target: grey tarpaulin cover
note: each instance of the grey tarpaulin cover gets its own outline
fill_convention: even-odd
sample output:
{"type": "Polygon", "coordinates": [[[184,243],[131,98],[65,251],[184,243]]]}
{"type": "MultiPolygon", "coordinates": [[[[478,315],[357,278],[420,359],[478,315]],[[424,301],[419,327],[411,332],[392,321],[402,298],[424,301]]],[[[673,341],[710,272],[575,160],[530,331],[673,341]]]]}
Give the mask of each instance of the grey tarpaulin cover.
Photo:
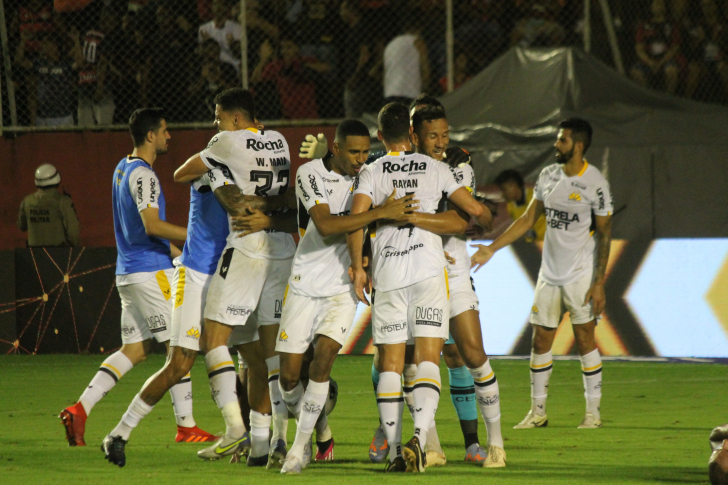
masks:
{"type": "Polygon", "coordinates": [[[571,48],[513,48],[460,88],[441,98],[451,125],[451,145],[459,145],[471,151],[479,185],[491,183],[502,170],[513,168],[522,172],[527,180],[534,181],[543,166],[554,162],[553,146],[558,121],[571,116],[584,117],[594,126],[593,143],[586,158],[606,175],[612,187],[616,208],[625,207],[615,218],[613,236],[622,239],[678,237],[728,237],[728,108],[689,101],[640,87],[582,51],[571,48]]]}

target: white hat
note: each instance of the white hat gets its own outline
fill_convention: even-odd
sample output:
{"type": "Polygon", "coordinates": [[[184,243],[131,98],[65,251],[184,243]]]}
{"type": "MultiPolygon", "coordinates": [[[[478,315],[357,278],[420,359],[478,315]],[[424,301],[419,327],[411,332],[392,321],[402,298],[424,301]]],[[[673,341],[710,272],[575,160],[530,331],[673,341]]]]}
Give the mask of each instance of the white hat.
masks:
{"type": "Polygon", "coordinates": [[[54,166],[50,164],[45,164],[38,167],[35,172],[35,185],[39,187],[43,187],[55,185],[59,184],[61,180],[60,174],[54,166]]]}

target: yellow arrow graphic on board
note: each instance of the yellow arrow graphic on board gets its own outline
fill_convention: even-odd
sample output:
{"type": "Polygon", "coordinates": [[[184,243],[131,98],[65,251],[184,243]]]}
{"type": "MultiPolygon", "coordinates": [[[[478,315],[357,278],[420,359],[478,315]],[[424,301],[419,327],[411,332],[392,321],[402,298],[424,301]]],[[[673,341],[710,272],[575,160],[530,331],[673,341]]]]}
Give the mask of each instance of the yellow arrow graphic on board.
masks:
{"type": "Polygon", "coordinates": [[[724,331],[728,334],[728,254],[727,254],[720,269],[705,296],[706,300],[717,319],[723,327],[724,331]]]}

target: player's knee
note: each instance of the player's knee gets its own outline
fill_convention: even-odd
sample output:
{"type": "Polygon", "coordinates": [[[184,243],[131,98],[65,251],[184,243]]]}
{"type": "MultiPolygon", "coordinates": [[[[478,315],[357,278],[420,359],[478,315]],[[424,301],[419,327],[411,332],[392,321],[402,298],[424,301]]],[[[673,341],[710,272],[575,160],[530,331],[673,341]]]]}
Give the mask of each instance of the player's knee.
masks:
{"type": "Polygon", "coordinates": [[[283,370],[282,368],[279,378],[280,387],[286,391],[290,391],[294,389],[297,385],[300,379],[300,373],[289,370],[283,370]]]}

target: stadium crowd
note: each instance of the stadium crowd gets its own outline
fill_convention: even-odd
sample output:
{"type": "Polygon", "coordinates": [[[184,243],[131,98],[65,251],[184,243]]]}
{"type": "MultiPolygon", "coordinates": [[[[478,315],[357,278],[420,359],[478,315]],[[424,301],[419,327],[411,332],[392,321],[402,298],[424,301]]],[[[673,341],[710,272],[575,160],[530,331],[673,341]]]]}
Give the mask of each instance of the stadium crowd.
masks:
{"type": "MultiPolygon", "coordinates": [[[[237,0],[12,0],[5,3],[20,125],[93,125],[124,124],[134,108],[153,100],[168,107],[169,122],[205,121],[214,111],[213,97],[224,89],[241,85],[241,18],[246,19],[248,76],[259,103],[261,119],[303,119],[357,117],[364,112],[376,112],[387,100],[416,97],[422,91],[438,96],[446,91],[445,1],[408,0],[248,0],[243,13],[237,0]],[[421,75],[403,79],[401,72],[406,68],[421,75]],[[411,62],[404,67],[399,61],[406,58],[411,62]]],[[[619,45],[630,77],[640,84],[695,99],[724,103],[728,81],[725,3],[714,0],[643,0],[611,2],[619,45]]],[[[584,25],[582,0],[474,0],[454,3],[455,89],[512,46],[583,46],[584,25]]],[[[592,24],[592,53],[609,63],[612,56],[598,5],[594,2],[592,24]]]]}

